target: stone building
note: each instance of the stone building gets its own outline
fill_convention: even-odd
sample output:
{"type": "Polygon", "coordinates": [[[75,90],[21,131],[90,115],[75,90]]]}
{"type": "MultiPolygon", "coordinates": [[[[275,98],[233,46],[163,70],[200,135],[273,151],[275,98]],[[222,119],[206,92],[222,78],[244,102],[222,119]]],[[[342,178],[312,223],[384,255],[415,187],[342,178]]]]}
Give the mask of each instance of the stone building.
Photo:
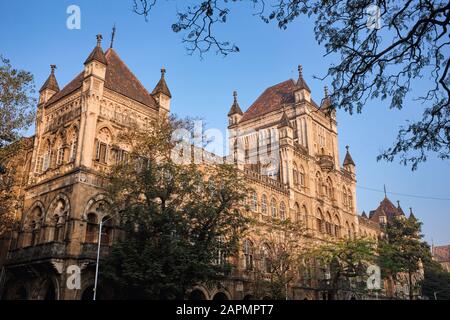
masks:
{"type": "MultiPolygon", "coordinates": [[[[127,157],[127,145],[117,147],[115,139],[122,129],[131,124],[145,125],[154,119],[165,116],[170,112],[171,93],[165,80],[165,70],[161,69],[161,79],[150,94],[111,47],[104,53],[101,44],[101,36],[97,36],[97,44],[87,58],[82,71],[61,90],[56,79],[56,68],[52,65],[50,75],[40,90],[35,132],[22,165],[25,179],[21,191],[23,201],[19,215],[20,227],[8,241],[2,278],[3,288],[2,297],[6,299],[92,299],[100,220],[105,221],[105,231],[102,235],[102,256],[107,255],[111,244],[117,236],[118,221],[108,215],[110,203],[104,194],[105,182],[101,174],[110,165],[127,157]],[[81,268],[82,280],[79,289],[70,289],[67,285],[73,264],[81,268]]],[[[339,151],[337,125],[335,112],[331,110],[327,90],[319,103],[314,102],[300,66],[297,80],[290,79],[266,89],[244,113],[240,107],[236,92],[228,117],[230,159],[242,170],[254,191],[248,198],[250,213],[258,223],[242,241],[240,253],[233,261],[235,267],[228,280],[211,285],[198,285],[189,292],[188,297],[194,299],[250,299],[255,296],[251,275],[256,268],[264,268],[270,250],[271,222],[289,220],[303,223],[306,235],[297,241],[329,241],[344,237],[366,236],[375,239],[381,234],[382,208],[368,216],[356,214],[356,166],[348,147],[342,161],[339,151]]],[[[324,295],[326,288],[310,277],[300,277],[286,289],[286,297],[292,299],[327,299],[324,295]]],[[[99,298],[113,298],[113,289],[101,282],[97,293],[99,298]]],[[[344,292],[340,298],[362,298],[344,292]]]]}
{"type": "Polygon", "coordinates": [[[432,249],[432,255],[434,260],[440,263],[444,270],[445,270],[450,273],[450,245],[445,245],[441,246],[433,246],[432,249]]]}
{"type": "MultiPolygon", "coordinates": [[[[55,66],[51,66],[51,73],[39,92],[35,131],[24,166],[27,173],[23,195],[23,207],[20,213],[20,229],[14,235],[5,263],[6,271],[2,280],[5,288],[3,295],[6,299],[89,299],[92,295],[94,268],[96,255],[99,219],[108,220],[103,238],[102,254],[107,254],[109,246],[115,238],[116,221],[107,216],[109,202],[104,195],[103,187],[105,182],[99,174],[108,166],[126,155],[126,146],[113,149],[114,138],[123,127],[133,123],[144,124],[169,113],[171,96],[164,78],[164,68],[161,74],[161,78],[151,95],[128,68],[112,48],[103,53],[100,34],[96,45],[85,61],[83,70],[61,90],[56,79],[55,66]],[[80,290],[69,290],[66,285],[67,279],[70,275],[66,272],[71,265],[81,266],[83,276],[80,290]]],[[[99,297],[110,297],[110,290],[99,288],[99,297]]]]}

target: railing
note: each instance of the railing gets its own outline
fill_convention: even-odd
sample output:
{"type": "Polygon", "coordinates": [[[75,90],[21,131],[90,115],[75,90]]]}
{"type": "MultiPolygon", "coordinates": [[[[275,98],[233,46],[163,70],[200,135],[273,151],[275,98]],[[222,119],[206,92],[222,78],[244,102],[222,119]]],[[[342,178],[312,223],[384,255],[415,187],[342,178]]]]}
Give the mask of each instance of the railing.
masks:
{"type": "Polygon", "coordinates": [[[51,242],[53,243],[48,243],[40,244],[35,246],[23,248],[12,250],[7,260],[8,264],[12,263],[27,262],[35,260],[53,259],[51,258],[60,259],[66,257],[66,245],[63,243],[51,242]]]}
{"type": "Polygon", "coordinates": [[[288,187],[284,184],[279,181],[253,171],[245,169],[244,172],[247,178],[260,182],[274,188],[282,192],[287,193],[289,192],[288,187]]]}
{"type": "MultiPolygon", "coordinates": [[[[98,244],[96,243],[83,243],[81,249],[80,258],[88,259],[92,259],[95,260],[97,256],[98,244]]],[[[108,245],[101,245],[100,252],[100,258],[104,258],[108,256],[109,255],[111,251],[111,247],[108,245]]]]}

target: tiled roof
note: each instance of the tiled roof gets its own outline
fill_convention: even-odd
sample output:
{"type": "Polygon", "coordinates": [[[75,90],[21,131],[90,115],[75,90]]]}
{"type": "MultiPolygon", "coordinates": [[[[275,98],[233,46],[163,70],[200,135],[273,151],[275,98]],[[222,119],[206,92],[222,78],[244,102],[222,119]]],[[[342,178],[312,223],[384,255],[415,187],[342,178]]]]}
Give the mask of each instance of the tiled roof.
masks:
{"type": "Polygon", "coordinates": [[[344,159],[343,165],[345,166],[347,165],[351,165],[355,166],[355,164],[348,150],[347,149],[346,155],[344,159]]]}
{"type": "Polygon", "coordinates": [[[380,203],[379,207],[375,210],[370,212],[369,218],[373,221],[379,222],[379,217],[383,215],[387,216],[387,219],[390,220],[397,216],[402,216],[404,215],[403,211],[398,209],[386,196],[380,203]]]}
{"type": "MultiPolygon", "coordinates": [[[[150,107],[158,109],[157,104],[155,100],[135,76],[128,68],[113,49],[108,49],[105,55],[107,62],[105,81],[105,88],[116,92],[150,107]]],[[[84,72],[81,72],[68,84],[59,92],[52,97],[48,102],[47,105],[51,104],[81,88],[84,76],[84,72]]]]}
{"type": "Polygon", "coordinates": [[[165,80],[165,76],[164,76],[166,71],[165,69],[161,69],[161,78],[152,92],[152,95],[155,95],[159,93],[163,93],[164,94],[170,98],[172,97],[171,93],[165,80]]]}
{"type": "MultiPolygon", "coordinates": [[[[267,88],[247,110],[242,117],[241,122],[253,119],[255,118],[277,110],[282,109],[284,104],[291,104],[295,102],[295,98],[294,93],[298,88],[295,81],[291,79],[288,80],[267,88]]],[[[319,106],[311,99],[311,104],[317,108],[319,106]]]]}
{"type": "Polygon", "coordinates": [[[94,60],[102,63],[106,65],[107,63],[107,59],[106,59],[102,49],[100,46],[96,46],[88,57],[84,63],[85,65],[94,60]]]}
{"type": "Polygon", "coordinates": [[[238,103],[237,98],[237,93],[235,90],[233,93],[234,99],[233,103],[228,114],[228,116],[230,116],[234,114],[238,114],[242,115],[243,113],[238,103]]]}
{"type": "Polygon", "coordinates": [[[54,73],[54,68],[56,68],[56,66],[52,66],[52,71],[51,73],[39,91],[40,92],[41,92],[46,89],[49,89],[54,91],[56,92],[60,91],[59,86],[54,73]]]}
{"type": "Polygon", "coordinates": [[[445,245],[443,246],[437,246],[433,247],[433,257],[439,262],[450,262],[450,245],[445,245]]]}

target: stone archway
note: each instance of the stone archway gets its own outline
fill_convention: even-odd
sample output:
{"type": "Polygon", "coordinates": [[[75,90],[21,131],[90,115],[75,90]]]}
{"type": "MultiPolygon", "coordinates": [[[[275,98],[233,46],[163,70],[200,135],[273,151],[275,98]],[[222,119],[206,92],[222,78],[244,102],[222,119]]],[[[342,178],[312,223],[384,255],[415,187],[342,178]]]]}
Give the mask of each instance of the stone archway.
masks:
{"type": "Polygon", "coordinates": [[[207,298],[203,291],[199,289],[195,289],[190,292],[188,300],[195,300],[193,301],[200,300],[207,300],[207,298]]]}
{"type": "Polygon", "coordinates": [[[229,300],[229,297],[223,292],[220,291],[218,292],[213,296],[212,300],[220,301],[229,300]]]}

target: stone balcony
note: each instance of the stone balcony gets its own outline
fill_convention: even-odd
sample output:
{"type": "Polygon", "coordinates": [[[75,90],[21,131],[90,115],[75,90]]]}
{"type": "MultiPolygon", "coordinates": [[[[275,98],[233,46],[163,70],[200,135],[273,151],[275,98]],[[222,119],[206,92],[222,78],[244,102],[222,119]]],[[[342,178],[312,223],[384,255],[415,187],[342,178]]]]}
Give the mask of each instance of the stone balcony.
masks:
{"type": "MultiPolygon", "coordinates": [[[[95,260],[97,257],[98,244],[96,243],[83,243],[81,247],[80,258],[85,259],[95,260]]],[[[101,245],[100,254],[100,258],[104,259],[106,257],[110,254],[112,248],[108,245],[101,245]]]]}
{"type": "Polygon", "coordinates": [[[33,246],[22,248],[15,249],[11,251],[7,259],[7,264],[14,264],[39,260],[58,259],[62,259],[66,257],[66,247],[65,243],[53,242],[49,243],[45,243],[33,246]]]}
{"type": "Polygon", "coordinates": [[[275,189],[279,191],[284,193],[288,193],[289,191],[288,186],[284,184],[279,181],[272,178],[268,176],[262,175],[256,172],[249,170],[245,169],[244,172],[245,176],[251,180],[259,182],[275,189]]]}
{"type": "Polygon", "coordinates": [[[334,160],[333,156],[329,155],[320,155],[318,156],[317,157],[317,161],[319,165],[322,169],[328,170],[332,170],[334,167],[334,160]]]}

